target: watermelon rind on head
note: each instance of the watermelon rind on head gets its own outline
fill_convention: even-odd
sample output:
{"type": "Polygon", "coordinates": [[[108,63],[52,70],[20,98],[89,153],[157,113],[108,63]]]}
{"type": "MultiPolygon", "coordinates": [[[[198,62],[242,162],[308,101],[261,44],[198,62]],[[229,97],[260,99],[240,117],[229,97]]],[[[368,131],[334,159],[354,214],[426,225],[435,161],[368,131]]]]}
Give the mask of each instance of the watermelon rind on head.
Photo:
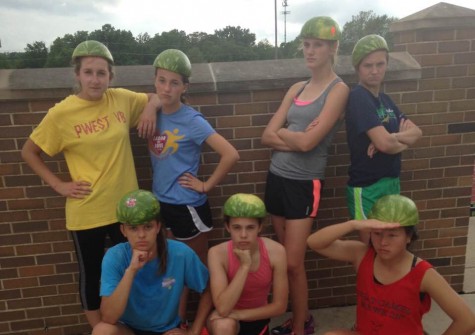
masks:
{"type": "Polygon", "coordinates": [[[116,208],[117,221],[130,225],[139,225],[147,223],[156,218],[160,211],[160,206],[159,202],[152,192],[141,189],[129,192],[122,197],[119,201],[116,208]]]}
{"type": "Polygon", "coordinates": [[[159,54],[156,58],[153,64],[154,67],[163,69],[180,74],[186,77],[191,77],[191,64],[188,58],[185,53],[180,50],[176,49],[167,49],[159,54]]]}
{"type": "Polygon", "coordinates": [[[73,60],[78,57],[82,57],[93,56],[100,57],[104,58],[112,63],[114,63],[113,57],[109,50],[105,45],[100,42],[93,40],[86,40],[77,45],[73,52],[72,57],[73,60]]]}
{"type": "Polygon", "coordinates": [[[335,41],[340,40],[341,36],[341,31],[337,22],[330,17],[326,16],[318,16],[310,19],[304,24],[301,30],[300,38],[314,38],[326,40],[331,40],[335,41]]]}
{"type": "Polygon", "coordinates": [[[394,195],[387,195],[382,197],[375,202],[368,216],[371,219],[376,219],[383,222],[392,223],[398,223],[402,226],[413,226],[419,223],[419,217],[418,210],[414,202],[410,198],[396,194],[394,195]]]}
{"type": "Polygon", "coordinates": [[[381,50],[385,50],[389,53],[389,49],[386,40],[382,36],[375,34],[371,34],[365,36],[359,40],[357,42],[354,47],[352,54],[352,63],[354,67],[358,66],[359,64],[366,56],[375,51],[381,50]]]}
{"type": "Polygon", "coordinates": [[[243,193],[238,193],[233,195],[227,199],[224,205],[224,215],[231,217],[256,218],[264,218],[267,214],[265,206],[262,200],[258,197],[256,195],[243,193]]]}

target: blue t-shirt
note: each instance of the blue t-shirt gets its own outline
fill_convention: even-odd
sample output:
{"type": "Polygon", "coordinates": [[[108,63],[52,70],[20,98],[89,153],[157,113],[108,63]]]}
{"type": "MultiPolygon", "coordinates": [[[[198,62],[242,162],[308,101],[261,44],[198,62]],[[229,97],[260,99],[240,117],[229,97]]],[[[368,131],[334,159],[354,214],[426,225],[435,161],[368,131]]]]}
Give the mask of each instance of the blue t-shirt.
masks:
{"type": "Polygon", "coordinates": [[[203,115],[188,105],[182,104],[179,110],[171,114],[158,113],[157,122],[157,129],[154,135],[149,141],[149,149],[151,157],[153,172],[153,193],[163,202],[176,205],[183,204],[189,205],[194,207],[202,205],[206,200],[206,195],[183,187],[178,184],[178,178],[185,173],[188,172],[195,176],[198,172],[202,145],[210,135],[214,134],[215,130],[212,127],[206,120],[203,115]]]}
{"type": "Polygon", "coordinates": [[[376,153],[371,159],[366,153],[371,141],[366,132],[371,129],[378,126],[384,126],[389,133],[394,133],[399,131],[399,124],[401,119],[405,117],[387,94],[381,93],[376,97],[369,91],[361,85],[357,85],[349,94],[345,117],[347,137],[347,142],[349,146],[351,163],[349,169],[349,178],[348,185],[354,187],[364,187],[370,185],[383,178],[388,177],[399,177],[401,168],[401,154],[387,154],[380,152],[376,153]]]}
{"type": "MultiPolygon", "coordinates": [[[[168,240],[168,258],[166,272],[160,276],[158,258],[151,261],[138,271],[134,279],[125,311],[121,317],[120,321],[136,329],[157,332],[164,332],[176,327],[181,322],[178,314],[180,298],[185,285],[196,292],[203,292],[207,286],[209,274],[207,269],[193,250],[185,244],[174,240],[168,240]]],[[[101,296],[109,296],[114,292],[130,263],[132,252],[131,245],[127,242],[112,246],[105,255],[102,264],[101,287],[101,296]]]]}

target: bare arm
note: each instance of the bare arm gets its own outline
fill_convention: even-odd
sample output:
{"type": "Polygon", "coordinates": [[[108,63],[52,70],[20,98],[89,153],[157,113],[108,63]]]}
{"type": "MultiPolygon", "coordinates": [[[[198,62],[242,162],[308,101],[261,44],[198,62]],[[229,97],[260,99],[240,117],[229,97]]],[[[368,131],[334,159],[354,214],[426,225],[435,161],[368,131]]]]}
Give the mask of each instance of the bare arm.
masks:
{"type": "Polygon", "coordinates": [[[338,83],[333,87],[326,100],[325,104],[317,122],[313,122],[314,126],[310,127],[305,131],[295,132],[283,128],[278,131],[277,134],[292,150],[305,152],[311,150],[319,144],[328,134],[337,122],[337,121],[343,117],[347,99],[349,94],[349,89],[347,85],[343,83],[338,83]]]}
{"type": "Polygon", "coordinates": [[[126,307],[133,281],[138,270],[140,270],[150,259],[150,254],[145,251],[141,251],[134,249],[133,252],[131,262],[124,275],[112,294],[109,296],[103,296],[101,299],[101,305],[100,309],[102,317],[102,321],[111,324],[116,324],[124,312],[126,307]]]}
{"type": "Polygon", "coordinates": [[[401,226],[398,224],[385,223],[377,220],[351,220],[346,222],[325,227],[310,235],[307,241],[308,246],[315,251],[329,258],[341,261],[349,262],[353,264],[356,269],[359,265],[359,263],[366,252],[368,248],[366,244],[360,241],[348,240],[341,240],[341,238],[353,231],[366,231],[374,229],[391,229],[401,226]]]}
{"type": "Polygon", "coordinates": [[[210,274],[211,292],[213,302],[216,309],[221,317],[228,317],[236,304],[240,297],[251,266],[251,260],[250,251],[246,249],[247,253],[236,254],[240,260],[240,266],[232,281],[228,282],[226,270],[227,248],[227,241],[210,249],[208,253],[208,265],[210,274]]]}
{"type": "Polygon", "coordinates": [[[388,154],[397,154],[407,149],[408,145],[398,141],[396,133],[390,133],[382,126],[377,126],[372,128],[366,132],[372,143],[377,150],[378,151],[388,154]]]}
{"type": "Polygon", "coordinates": [[[215,187],[227,174],[232,168],[239,159],[239,155],[236,149],[223,137],[220,134],[216,133],[210,136],[209,136],[206,142],[212,149],[220,155],[220,160],[217,166],[211,175],[205,183],[204,187],[204,191],[207,192],[215,187]]]}
{"type": "Polygon", "coordinates": [[[186,173],[181,176],[178,181],[181,186],[195,190],[195,191],[204,193],[209,191],[215,187],[227,174],[239,159],[239,155],[236,149],[223,137],[219,133],[214,133],[207,138],[206,143],[216,152],[220,155],[220,160],[212,174],[206,181],[201,181],[190,173],[186,173]]]}
{"type": "Polygon", "coordinates": [[[283,151],[292,151],[291,149],[277,134],[278,131],[283,128],[286,123],[287,113],[292,103],[294,97],[297,91],[302,85],[302,83],[297,83],[292,86],[288,91],[285,96],[280,106],[271,119],[265,129],[262,135],[261,140],[262,144],[272,148],[276,150],[283,151]]]}
{"type": "Polygon", "coordinates": [[[414,124],[411,120],[407,119],[402,119],[400,123],[399,131],[396,135],[397,140],[402,143],[407,145],[410,146],[414,144],[422,137],[422,133],[421,129],[414,124]]]}
{"type": "Polygon", "coordinates": [[[448,328],[443,333],[443,335],[467,335],[475,333],[475,314],[457,293],[452,289],[444,278],[434,269],[429,269],[425,274],[421,284],[421,291],[426,292],[434,299],[441,308],[452,320],[452,322],[448,328]]]}
{"type": "MultiPolygon", "coordinates": [[[[422,131],[411,121],[407,119],[401,119],[399,127],[399,132],[395,133],[390,133],[382,126],[375,127],[367,131],[367,134],[376,150],[388,154],[397,154],[407,149],[411,145],[417,142],[422,137],[422,131]]],[[[373,155],[368,152],[371,157],[373,155]]]]}
{"type": "Polygon", "coordinates": [[[62,180],[53,173],[45,163],[41,156],[44,151],[30,139],[27,139],[22,149],[21,153],[22,157],[35,173],[43,179],[50,187],[63,196],[80,199],[85,197],[91,193],[91,183],[84,181],[76,181],[66,182],[62,180]]]}
{"type": "Polygon", "coordinates": [[[192,334],[200,334],[202,329],[206,324],[207,318],[213,306],[210,291],[208,286],[205,291],[201,294],[198,306],[196,313],[190,332],[192,334]]]}
{"type": "Polygon", "coordinates": [[[148,102],[140,116],[139,121],[137,126],[138,136],[142,138],[146,138],[152,136],[155,131],[156,125],[156,116],[157,112],[161,106],[161,103],[157,95],[153,93],[148,93],[148,102]]]}

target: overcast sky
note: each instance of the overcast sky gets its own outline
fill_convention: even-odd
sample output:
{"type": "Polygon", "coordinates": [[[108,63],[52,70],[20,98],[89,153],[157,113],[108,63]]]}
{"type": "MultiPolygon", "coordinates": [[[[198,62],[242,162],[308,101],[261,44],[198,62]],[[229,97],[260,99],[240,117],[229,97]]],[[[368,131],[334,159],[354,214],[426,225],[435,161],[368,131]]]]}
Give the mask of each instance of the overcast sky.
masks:
{"type": "MultiPolygon", "coordinates": [[[[297,36],[302,25],[306,20],[314,16],[324,15],[332,17],[342,26],[361,11],[371,10],[378,15],[385,15],[402,18],[441,2],[432,0],[375,0],[371,1],[339,0],[198,0],[25,0],[0,0],[0,30],[1,52],[23,51],[27,44],[42,40],[48,48],[56,38],[82,30],[90,32],[101,29],[103,24],[110,24],[116,29],[131,31],[134,36],[147,32],[150,36],[175,29],[184,31],[188,34],[195,32],[202,32],[213,34],[215,30],[222,29],[228,26],[239,26],[255,34],[257,42],[266,39],[274,45],[275,37],[275,4],[277,4],[277,15],[278,43],[292,40],[297,36]],[[285,17],[286,22],[284,35],[284,24],[283,5],[286,1],[288,13],[285,17]]],[[[475,10],[475,0],[447,0],[445,2],[475,10]]]]}

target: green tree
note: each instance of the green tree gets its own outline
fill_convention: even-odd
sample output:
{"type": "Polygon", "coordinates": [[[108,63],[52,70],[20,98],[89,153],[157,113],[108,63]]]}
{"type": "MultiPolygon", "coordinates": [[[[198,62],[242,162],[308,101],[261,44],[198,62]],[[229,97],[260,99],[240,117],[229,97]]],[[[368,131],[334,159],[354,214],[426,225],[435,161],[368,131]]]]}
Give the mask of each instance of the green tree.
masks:
{"type": "Polygon", "coordinates": [[[257,59],[262,60],[271,59],[275,58],[275,46],[270,43],[266,38],[265,40],[259,41],[256,46],[255,48],[256,56],[257,54],[257,59]]]}
{"type": "Polygon", "coordinates": [[[201,41],[200,49],[208,62],[226,62],[258,59],[255,48],[255,34],[251,34],[248,29],[243,29],[239,27],[228,26],[221,30],[215,30],[215,35],[209,35],[201,41]]]}
{"type": "MultiPolygon", "coordinates": [[[[256,35],[250,31],[239,26],[227,26],[222,29],[215,30],[214,34],[209,34],[202,32],[194,32],[188,35],[183,31],[175,29],[167,32],[157,33],[152,37],[147,33],[141,33],[136,37],[129,31],[117,29],[109,24],[104,24],[101,28],[90,33],[86,31],[78,31],[74,35],[68,34],[58,38],[52,43],[49,52],[44,45],[38,44],[28,45],[24,53],[18,53],[0,54],[0,68],[36,67],[40,66],[51,67],[61,67],[70,66],[71,55],[74,49],[80,42],[90,39],[98,40],[108,46],[114,58],[116,65],[150,65],[161,51],[171,48],[179,49],[186,53],[192,63],[274,59],[276,54],[275,48],[269,41],[265,40],[256,43],[256,35]],[[46,53],[46,63],[40,63],[46,53]]],[[[398,19],[385,15],[379,16],[370,11],[362,11],[344,25],[340,47],[340,54],[351,54],[354,45],[359,38],[371,33],[376,33],[384,36],[390,47],[392,46],[392,37],[389,31],[390,24],[398,19]]],[[[277,52],[278,58],[294,58],[303,57],[299,47],[301,42],[299,37],[292,41],[279,45],[277,52]]]]}
{"type": "Polygon", "coordinates": [[[138,43],[130,31],[116,29],[108,23],[102,26],[101,30],[95,30],[89,34],[89,39],[100,41],[108,47],[113,56],[115,65],[134,65],[139,64],[140,52],[138,52],[138,43]]]}
{"type": "Polygon", "coordinates": [[[42,41],[37,41],[32,44],[28,44],[22,57],[22,62],[21,67],[26,68],[43,68],[47,62],[48,50],[44,42],[42,41]]]}
{"type": "Polygon", "coordinates": [[[249,29],[244,29],[239,26],[235,27],[231,26],[228,26],[223,29],[219,30],[215,30],[215,36],[219,39],[226,40],[238,45],[243,46],[251,47],[255,46],[256,37],[254,33],[250,33],[249,29]]]}
{"type": "Polygon", "coordinates": [[[0,53],[0,69],[9,69],[18,68],[17,64],[17,60],[21,58],[20,57],[19,53],[13,52],[12,53],[8,52],[9,53],[0,53]]]}
{"type": "Polygon", "coordinates": [[[137,46],[137,50],[139,54],[137,57],[138,59],[138,64],[147,65],[148,65],[152,64],[156,56],[152,47],[152,39],[148,33],[142,33],[144,34],[139,34],[136,38],[137,46]]]}
{"type": "Polygon", "coordinates": [[[187,55],[190,60],[191,63],[206,63],[206,60],[202,52],[198,47],[194,46],[187,51],[187,55]]]}
{"type": "Polygon", "coordinates": [[[371,10],[369,11],[361,11],[357,16],[352,16],[352,20],[346,23],[343,28],[342,37],[340,44],[340,54],[349,55],[352,51],[355,44],[359,39],[369,34],[378,34],[384,37],[391,48],[392,44],[392,36],[389,31],[390,24],[398,20],[396,17],[390,17],[386,15],[378,16],[371,10]]]}
{"type": "Polygon", "coordinates": [[[279,48],[279,58],[286,59],[295,58],[299,58],[303,57],[303,55],[300,47],[301,43],[301,39],[297,36],[294,40],[286,43],[281,43],[280,47],[279,48]]]}
{"type": "Polygon", "coordinates": [[[158,48],[158,50],[154,50],[158,53],[157,54],[164,50],[169,49],[178,49],[186,53],[186,52],[190,47],[189,39],[185,31],[180,31],[175,29],[168,32],[164,32],[160,35],[157,36],[156,45],[158,48]]]}
{"type": "Polygon", "coordinates": [[[59,37],[54,40],[50,48],[47,61],[45,67],[66,67],[70,66],[71,62],[71,57],[74,50],[77,45],[82,42],[88,39],[89,33],[86,31],[77,31],[74,35],[70,34],[66,34],[61,38],[59,37]]]}

